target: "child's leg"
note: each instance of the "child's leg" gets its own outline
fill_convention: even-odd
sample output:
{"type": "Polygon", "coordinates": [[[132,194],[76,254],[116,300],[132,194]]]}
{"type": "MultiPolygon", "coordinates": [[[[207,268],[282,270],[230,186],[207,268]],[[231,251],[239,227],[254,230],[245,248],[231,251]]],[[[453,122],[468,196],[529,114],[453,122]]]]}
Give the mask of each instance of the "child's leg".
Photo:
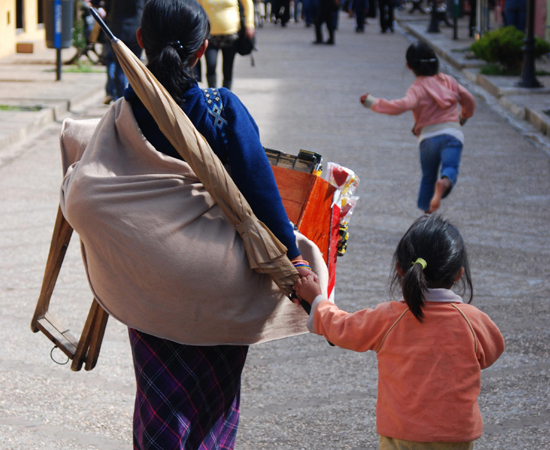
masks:
{"type": "Polygon", "coordinates": [[[443,147],[441,151],[441,176],[435,186],[434,194],[430,202],[430,212],[436,211],[440,206],[441,199],[446,197],[451,191],[457,180],[461,155],[463,144],[457,139],[452,136],[446,135],[442,135],[445,139],[443,147]]]}
{"type": "Polygon", "coordinates": [[[418,197],[418,207],[425,212],[430,212],[430,202],[434,194],[434,188],[437,180],[439,168],[441,161],[441,143],[442,139],[439,135],[434,137],[423,140],[420,145],[420,161],[422,172],[422,177],[418,197]]]}

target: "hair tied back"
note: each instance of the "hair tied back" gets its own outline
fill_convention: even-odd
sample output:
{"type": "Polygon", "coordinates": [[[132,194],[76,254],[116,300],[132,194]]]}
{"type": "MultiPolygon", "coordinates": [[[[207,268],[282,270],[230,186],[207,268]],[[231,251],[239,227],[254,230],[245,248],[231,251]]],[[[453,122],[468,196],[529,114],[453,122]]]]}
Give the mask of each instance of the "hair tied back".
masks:
{"type": "Polygon", "coordinates": [[[413,262],[413,267],[415,264],[419,264],[421,265],[423,270],[425,270],[427,266],[427,262],[422,258],[418,258],[417,260],[413,262]]]}
{"type": "Polygon", "coordinates": [[[170,46],[171,46],[178,51],[178,50],[182,50],[184,49],[183,46],[179,40],[175,40],[177,41],[171,41],[166,44],[170,46]]]}

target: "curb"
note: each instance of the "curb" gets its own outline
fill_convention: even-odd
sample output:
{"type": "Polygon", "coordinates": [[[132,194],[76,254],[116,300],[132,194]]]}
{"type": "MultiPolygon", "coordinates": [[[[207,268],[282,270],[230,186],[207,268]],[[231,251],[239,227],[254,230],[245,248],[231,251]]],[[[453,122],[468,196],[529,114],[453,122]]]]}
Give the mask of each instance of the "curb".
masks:
{"type": "Polygon", "coordinates": [[[32,114],[35,116],[24,125],[15,128],[13,132],[4,137],[0,138],[0,149],[16,144],[39,132],[54,122],[61,122],[66,115],[77,108],[82,108],[94,103],[99,102],[104,95],[104,86],[94,86],[76,97],[69,99],[50,100],[38,99],[25,99],[24,102],[15,98],[12,99],[8,98],[1,99],[1,103],[13,106],[28,106],[30,105],[43,107],[40,111],[32,113],[27,112],[21,113],[27,115],[32,114]]]}
{"type": "Polygon", "coordinates": [[[461,71],[466,78],[471,82],[475,83],[491,95],[495,97],[500,105],[517,117],[529,122],[545,135],[550,136],[550,117],[540,110],[536,110],[526,106],[517,105],[506,97],[506,95],[525,95],[537,92],[544,94],[550,94],[550,88],[536,88],[526,91],[525,88],[502,88],[494,84],[489,78],[484,75],[467,70],[481,67],[486,63],[474,62],[470,63],[457,59],[453,55],[434,44],[434,42],[422,33],[412,27],[405,21],[400,21],[400,25],[408,32],[416,38],[429,44],[440,57],[456,69],[461,71]]]}

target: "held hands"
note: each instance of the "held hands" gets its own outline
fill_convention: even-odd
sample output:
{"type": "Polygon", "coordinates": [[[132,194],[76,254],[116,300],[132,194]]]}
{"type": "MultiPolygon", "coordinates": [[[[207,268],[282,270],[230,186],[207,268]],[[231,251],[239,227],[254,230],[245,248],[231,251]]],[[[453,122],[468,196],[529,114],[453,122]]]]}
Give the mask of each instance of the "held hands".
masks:
{"type": "Polygon", "coordinates": [[[360,103],[363,105],[365,105],[366,100],[369,94],[368,93],[363,95],[360,98],[360,103]]]}
{"type": "Polygon", "coordinates": [[[312,272],[308,272],[310,273],[301,278],[295,283],[294,288],[298,297],[306,301],[311,304],[316,297],[322,293],[320,285],[317,276],[312,272]]]}

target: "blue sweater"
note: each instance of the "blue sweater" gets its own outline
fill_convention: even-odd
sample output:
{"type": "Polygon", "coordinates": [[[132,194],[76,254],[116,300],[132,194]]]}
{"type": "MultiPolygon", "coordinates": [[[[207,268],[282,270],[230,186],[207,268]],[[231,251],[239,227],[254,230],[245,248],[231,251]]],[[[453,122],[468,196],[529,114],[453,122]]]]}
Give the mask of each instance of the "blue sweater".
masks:
{"type": "MultiPolygon", "coordinates": [[[[232,92],[224,88],[218,90],[223,105],[222,120],[228,122],[226,126],[217,126],[206,102],[205,93],[195,84],[183,94],[183,101],[180,106],[200,133],[204,136],[213,150],[224,164],[229,165],[229,174],[252,208],[255,214],[275,235],[287,248],[287,256],[291,259],[300,254],[296,244],[293,228],[284,209],[271,167],[259,138],[259,130],[254,120],[246,108],[232,92]]],[[[153,118],[130,86],[124,91],[124,98],[131,103],[133,112],[137,122],[146,139],[159,151],[174,158],[182,159],[178,152],[161,132],[153,118]]]]}

